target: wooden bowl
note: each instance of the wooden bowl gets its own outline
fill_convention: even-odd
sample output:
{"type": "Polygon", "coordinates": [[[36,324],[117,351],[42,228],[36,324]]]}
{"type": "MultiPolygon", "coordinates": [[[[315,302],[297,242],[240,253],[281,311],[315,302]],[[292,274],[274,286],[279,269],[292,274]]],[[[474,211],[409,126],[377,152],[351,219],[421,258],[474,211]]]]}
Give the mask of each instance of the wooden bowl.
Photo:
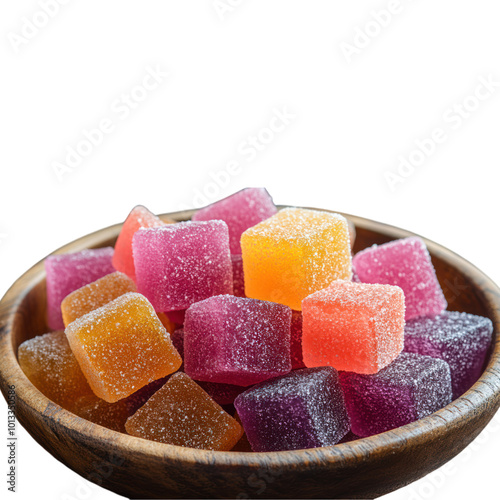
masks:
{"type": "MultiPolygon", "coordinates": [[[[91,481],[124,496],[136,498],[373,498],[392,491],[418,479],[444,464],[471,442],[492,418],[500,403],[500,363],[499,359],[500,303],[500,290],[492,281],[470,263],[438,244],[426,241],[451,310],[459,310],[490,317],[494,324],[495,338],[488,364],[479,381],[465,394],[441,410],[416,422],[385,433],[332,447],[271,453],[216,452],[177,447],[144,440],[109,430],[79,418],[50,401],[32,385],[19,367],[16,354],[19,343],[47,331],[44,263],[38,263],[15,282],[0,303],[0,371],[2,391],[6,395],[8,386],[15,385],[17,397],[17,418],[33,438],[55,457],[76,472],[91,481]]],[[[407,231],[362,218],[346,215],[354,223],[357,231],[355,252],[370,245],[412,235],[407,231]]],[[[84,237],[60,249],[56,253],[75,252],[83,249],[113,245],[121,226],[115,225],[84,237]]],[[[187,211],[167,215],[176,220],[188,220],[194,212],[187,211]]]]}

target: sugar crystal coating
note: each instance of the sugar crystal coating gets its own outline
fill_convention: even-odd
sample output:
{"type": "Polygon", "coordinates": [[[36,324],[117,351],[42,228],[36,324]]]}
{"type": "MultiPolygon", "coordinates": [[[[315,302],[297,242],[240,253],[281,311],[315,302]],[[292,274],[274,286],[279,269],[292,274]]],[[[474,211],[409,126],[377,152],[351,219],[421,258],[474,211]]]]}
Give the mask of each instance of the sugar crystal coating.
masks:
{"type": "Polygon", "coordinates": [[[184,327],[184,362],[185,372],[196,380],[247,386],[275,376],[287,373],[291,370],[290,349],[290,337],[291,309],[280,304],[226,295],[210,298],[192,305],[187,311],[184,327]]]}
{"type": "Polygon", "coordinates": [[[107,304],[77,319],[66,328],[65,332],[73,352],[79,363],[86,378],[95,394],[106,401],[111,403],[127,397],[149,383],[172,373],[180,367],[182,360],[172,344],[169,336],[148,300],[138,293],[128,293],[107,304]]]}
{"type": "Polygon", "coordinates": [[[223,221],[216,220],[205,222],[184,222],[156,228],[140,229],[133,237],[133,249],[136,272],[136,281],[139,292],[143,293],[159,312],[187,309],[191,304],[215,295],[233,293],[233,281],[227,225],[223,221]]]}
{"type": "Polygon", "coordinates": [[[394,285],[401,287],[405,295],[406,311],[406,320],[424,316],[434,316],[446,309],[447,303],[439,283],[427,248],[423,240],[417,237],[410,237],[405,239],[395,240],[385,244],[372,246],[356,254],[353,259],[353,263],[360,281],[364,283],[376,283],[394,285]]]}
{"type": "Polygon", "coordinates": [[[199,210],[192,217],[193,221],[223,220],[228,225],[229,231],[231,254],[241,254],[241,249],[240,240],[242,232],[277,213],[277,209],[266,189],[262,188],[246,188],[228,197],[199,210]]]}
{"type": "Polygon", "coordinates": [[[408,321],[405,327],[405,351],[442,359],[448,363],[450,367],[453,390],[453,398],[457,398],[471,387],[478,379],[484,367],[487,354],[491,344],[493,329],[493,324],[489,318],[474,315],[466,313],[444,311],[441,315],[416,319],[408,321]]]}
{"type": "Polygon", "coordinates": [[[351,255],[348,226],[346,219],[338,214],[298,208],[288,208],[244,232],[241,239],[245,285],[245,292],[248,297],[285,304],[295,310],[301,310],[301,302],[303,298],[327,286],[336,279],[351,279],[351,255]]]}
{"type": "Polygon", "coordinates": [[[62,315],[65,326],[80,317],[110,302],[123,294],[136,291],[135,283],[126,275],[120,272],[116,272],[107,275],[87,285],[76,290],[65,297],[61,304],[62,315]]]}
{"type": "Polygon", "coordinates": [[[431,414],[450,403],[452,399],[452,392],[450,370],[448,364],[442,360],[416,354],[402,353],[396,360],[376,374],[364,375],[351,372],[340,372],[340,378],[351,423],[352,432],[356,435],[365,437],[387,431],[412,422],[431,414]]]}
{"type": "Polygon", "coordinates": [[[375,373],[390,363],[401,353],[404,343],[405,308],[403,291],[397,286],[357,283],[340,280],[333,282],[330,286],[311,295],[303,300],[303,321],[302,342],[303,358],[305,365],[309,367],[329,365],[339,370],[345,370],[368,374],[375,373]]]}
{"type": "Polygon", "coordinates": [[[71,349],[64,332],[60,330],[35,337],[24,342],[18,347],[18,359],[22,370],[32,383],[38,389],[49,399],[66,409],[72,411],[76,400],[84,396],[93,395],[92,391],[71,349]]]}
{"type": "MultiPolygon", "coordinates": [[[[123,224],[122,228],[115,244],[115,249],[113,257],[113,264],[116,269],[128,275],[131,279],[135,280],[135,269],[132,250],[132,240],[135,233],[141,228],[159,227],[167,224],[143,206],[139,205],[134,207],[123,224]]],[[[167,223],[172,223],[172,220],[167,223]]]]}
{"type": "Polygon", "coordinates": [[[51,329],[55,330],[64,328],[64,324],[61,309],[61,303],[68,294],[102,277],[115,271],[112,262],[113,251],[111,247],[95,249],[87,249],[77,253],[53,255],[46,258],[44,262],[46,273],[47,301],[48,324],[51,329]]]}
{"type": "Polygon", "coordinates": [[[172,376],[164,386],[160,389],[131,417],[126,421],[126,430],[131,435],[169,444],[201,449],[227,451],[234,447],[243,434],[241,426],[203,391],[198,385],[182,372],[178,372],[172,376]]]}
{"type": "Polygon", "coordinates": [[[333,445],[339,442],[350,429],[348,417],[337,371],[329,366],[316,368],[296,370],[286,375],[260,383],[241,394],[235,399],[235,405],[253,451],[262,452],[302,449],[333,445]]]}

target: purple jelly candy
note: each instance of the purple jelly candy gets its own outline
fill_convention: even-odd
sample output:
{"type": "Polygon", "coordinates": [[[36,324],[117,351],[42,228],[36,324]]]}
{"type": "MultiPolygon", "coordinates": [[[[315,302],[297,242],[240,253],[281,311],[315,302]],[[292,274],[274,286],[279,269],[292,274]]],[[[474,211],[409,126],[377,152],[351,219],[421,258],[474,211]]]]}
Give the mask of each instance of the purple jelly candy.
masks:
{"type": "Polygon", "coordinates": [[[232,267],[229,248],[228,228],[224,221],[217,220],[205,222],[183,222],[154,228],[138,229],[133,238],[133,250],[137,290],[147,297],[155,309],[162,312],[187,309],[191,304],[215,295],[233,293],[232,267]]]}
{"type": "Polygon", "coordinates": [[[236,398],[234,403],[253,451],[263,452],[302,449],[335,445],[351,430],[337,371],[331,367],[318,367],[293,371],[287,375],[263,382],[245,391],[236,398]]]}
{"type": "Polygon", "coordinates": [[[303,361],[302,346],[302,315],[301,311],[292,310],[291,333],[291,361],[293,370],[306,367],[303,361]]]}
{"type": "Polygon", "coordinates": [[[241,235],[244,231],[277,213],[277,209],[266,189],[262,188],[246,188],[224,199],[197,211],[192,218],[193,221],[204,221],[218,219],[225,221],[229,228],[230,243],[231,253],[238,254],[242,253],[240,242],[241,235]]]}
{"type": "Polygon", "coordinates": [[[421,318],[409,321],[405,327],[405,351],[442,359],[449,364],[451,373],[453,392],[453,398],[457,398],[471,387],[478,379],[483,369],[487,353],[491,344],[493,329],[491,319],[466,313],[444,311],[441,315],[430,318],[421,318]]]}
{"type": "Polygon", "coordinates": [[[232,254],[231,257],[233,269],[233,295],[240,297],[246,297],[245,292],[244,278],[242,254],[232,254]]]}
{"type": "Polygon", "coordinates": [[[381,245],[374,245],[361,251],[354,256],[353,261],[359,280],[364,283],[374,283],[396,285],[403,289],[405,296],[406,312],[405,316],[406,320],[424,316],[434,316],[446,309],[447,303],[436,276],[429,253],[423,240],[417,237],[411,237],[397,240],[381,245]]]}
{"type": "Polygon", "coordinates": [[[340,372],[340,378],[351,423],[352,432],[359,436],[365,437],[384,432],[415,421],[440,409],[451,402],[452,396],[450,369],[445,361],[426,356],[411,353],[402,353],[392,363],[375,374],[365,375],[352,372],[340,372]]]}
{"type": "Polygon", "coordinates": [[[108,274],[115,272],[112,262],[114,250],[110,247],[96,249],[88,249],[77,253],[54,255],[45,258],[48,324],[52,330],[65,329],[61,311],[61,302],[70,293],[108,274]]]}
{"type": "Polygon", "coordinates": [[[184,327],[184,365],[186,374],[196,380],[247,386],[291,371],[290,350],[290,338],[291,308],[280,304],[228,295],[220,295],[194,304],[187,310],[184,327]]]}

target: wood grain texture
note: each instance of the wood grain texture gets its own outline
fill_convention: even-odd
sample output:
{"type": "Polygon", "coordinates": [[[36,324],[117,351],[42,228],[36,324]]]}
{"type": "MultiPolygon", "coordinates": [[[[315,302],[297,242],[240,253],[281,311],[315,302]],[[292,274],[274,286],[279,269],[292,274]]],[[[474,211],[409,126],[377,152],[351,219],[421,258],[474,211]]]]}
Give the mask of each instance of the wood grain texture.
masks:
{"type": "MultiPolygon", "coordinates": [[[[335,446],[308,450],[267,453],[215,452],[183,448],[151,442],[114,432],[79,418],[50,401],[31,384],[19,367],[16,356],[17,348],[24,340],[47,332],[46,319],[45,275],[42,261],[34,266],[12,286],[0,303],[0,381],[4,396],[10,384],[16,387],[18,420],[41,445],[59,460],[90,481],[130,498],[373,498],[394,490],[420,478],[448,461],[470,443],[492,418],[500,403],[500,290],[492,281],[471,264],[445,248],[426,240],[451,310],[458,310],[491,317],[495,327],[495,339],[488,365],[479,381],[466,393],[443,409],[424,419],[386,433],[335,446]]],[[[406,231],[358,217],[346,216],[355,224],[357,235],[354,250],[359,250],[374,243],[381,243],[413,234],[406,231]]],[[[115,225],[75,241],[57,251],[62,253],[113,245],[121,226],[115,225]]],[[[167,215],[177,220],[188,220],[193,213],[188,211],[167,215]]]]}

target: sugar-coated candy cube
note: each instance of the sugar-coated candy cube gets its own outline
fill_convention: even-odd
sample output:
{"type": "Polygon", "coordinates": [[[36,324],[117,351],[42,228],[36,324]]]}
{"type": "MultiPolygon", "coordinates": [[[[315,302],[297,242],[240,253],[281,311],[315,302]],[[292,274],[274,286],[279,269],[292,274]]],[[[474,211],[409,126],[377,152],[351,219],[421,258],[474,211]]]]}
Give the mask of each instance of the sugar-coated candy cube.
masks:
{"type": "Polygon", "coordinates": [[[184,367],[186,374],[197,380],[247,386],[291,371],[290,348],[291,309],[279,304],[251,299],[224,295],[210,298],[192,305],[187,311],[184,327],[184,367]]]}
{"type": "Polygon", "coordinates": [[[35,387],[41,391],[47,398],[66,409],[72,411],[76,400],[84,396],[93,394],[91,389],[71,349],[64,332],[62,330],[44,334],[25,341],[18,347],[18,359],[22,370],[35,387]]]}
{"type": "Polygon", "coordinates": [[[241,437],[243,432],[241,426],[203,391],[198,384],[193,381],[184,373],[178,372],[170,377],[167,383],[160,389],[131,417],[126,421],[126,430],[131,435],[159,442],[175,445],[201,449],[227,451],[233,448],[241,437]]]}
{"type": "Polygon", "coordinates": [[[129,415],[128,407],[125,399],[114,403],[109,403],[92,394],[77,399],[72,410],[76,415],[89,421],[115,431],[125,433],[125,423],[129,415]]]}
{"type": "Polygon", "coordinates": [[[48,326],[54,330],[65,328],[61,310],[61,303],[68,294],[102,277],[115,271],[112,264],[113,248],[108,247],[96,249],[87,249],[77,253],[53,255],[46,258],[44,263],[46,272],[48,326]]]}
{"type": "Polygon", "coordinates": [[[137,287],[150,301],[156,310],[161,312],[187,309],[191,304],[215,295],[233,293],[233,282],[227,225],[221,220],[204,222],[186,222],[149,229],[140,229],[133,237],[133,248],[137,287]]]}
{"type": "Polygon", "coordinates": [[[386,366],[400,354],[404,346],[405,300],[402,290],[396,286],[358,283],[340,280],[333,282],[330,286],[311,295],[303,300],[303,325],[302,340],[303,358],[305,365],[309,367],[329,365],[339,370],[344,370],[367,374],[375,373],[386,366]]]}
{"type": "Polygon", "coordinates": [[[442,359],[448,363],[450,367],[453,390],[453,398],[457,398],[471,387],[478,379],[483,369],[492,338],[493,324],[489,318],[466,313],[444,311],[441,315],[415,319],[407,322],[405,328],[405,351],[442,359]]]}
{"type": "Polygon", "coordinates": [[[61,309],[65,326],[80,317],[110,302],[123,294],[136,291],[136,287],[134,281],[124,274],[120,272],[116,272],[107,275],[95,281],[76,290],[65,297],[61,304],[61,309]]]}
{"type": "Polygon", "coordinates": [[[245,284],[245,292],[248,297],[285,304],[295,310],[301,310],[301,302],[303,298],[327,286],[333,281],[339,279],[351,279],[351,255],[347,220],[338,214],[298,208],[286,208],[272,217],[245,231],[241,238],[245,284]]]}
{"type": "Polygon", "coordinates": [[[115,402],[130,395],[151,382],[174,372],[180,367],[182,360],[173,346],[169,335],[160,321],[151,305],[144,296],[132,292],[121,296],[109,303],[77,319],[66,328],[65,332],[71,347],[94,393],[99,397],[110,403],[115,402]]]}
{"type": "Polygon", "coordinates": [[[340,385],[337,371],[329,366],[316,368],[296,370],[286,375],[260,383],[239,395],[234,403],[253,451],[263,452],[302,449],[335,445],[346,435],[350,428],[342,390],[340,385]]]}
{"type": "Polygon", "coordinates": [[[293,370],[306,367],[303,361],[302,346],[302,313],[299,311],[292,311],[291,332],[291,361],[293,370]]]}
{"type": "Polygon", "coordinates": [[[417,237],[410,237],[379,245],[375,245],[359,252],[353,257],[353,263],[360,281],[364,283],[379,283],[399,286],[404,291],[406,306],[406,320],[424,316],[434,316],[446,309],[447,303],[439,283],[427,248],[423,240],[417,237]]]}
{"type": "MultiPolygon", "coordinates": [[[[115,249],[113,257],[113,264],[116,270],[120,271],[128,275],[131,279],[135,280],[135,269],[132,250],[132,240],[135,233],[141,228],[159,227],[167,224],[143,206],[139,205],[132,209],[122,226],[122,228],[115,244],[115,249]]],[[[169,224],[174,221],[168,221],[169,224]]]]}
{"type": "Polygon", "coordinates": [[[240,238],[243,232],[247,229],[270,217],[276,213],[277,209],[266,189],[262,188],[246,188],[228,197],[199,210],[192,217],[193,221],[223,220],[228,225],[229,231],[231,254],[241,254],[240,238]]]}
{"type": "Polygon", "coordinates": [[[452,391],[449,365],[442,360],[416,354],[403,352],[396,360],[376,374],[368,375],[357,374],[352,372],[340,372],[340,378],[351,423],[352,432],[358,436],[365,437],[384,432],[420,419],[440,409],[450,403],[452,399],[452,391]]]}
{"type": "Polygon", "coordinates": [[[244,278],[243,265],[242,254],[233,254],[231,255],[233,274],[233,295],[241,297],[246,297],[245,292],[244,278]]]}

